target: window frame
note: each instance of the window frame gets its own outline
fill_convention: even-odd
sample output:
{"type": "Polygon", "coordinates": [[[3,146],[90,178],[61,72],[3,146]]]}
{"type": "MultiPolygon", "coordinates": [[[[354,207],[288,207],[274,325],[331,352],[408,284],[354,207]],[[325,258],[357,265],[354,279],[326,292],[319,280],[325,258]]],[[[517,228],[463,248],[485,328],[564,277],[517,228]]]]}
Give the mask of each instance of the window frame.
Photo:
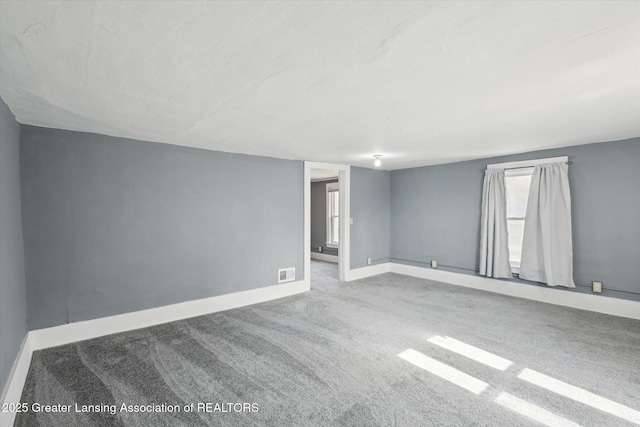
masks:
{"type": "MultiPolygon", "coordinates": [[[[518,177],[527,176],[531,177],[533,173],[533,166],[525,167],[513,168],[505,170],[505,191],[508,192],[507,178],[514,177],[518,177]]],[[[511,268],[512,274],[518,274],[519,276],[520,270],[521,258],[517,261],[511,261],[511,252],[510,254],[509,262],[511,268]]],[[[519,220],[523,221],[523,229],[526,222],[526,208],[524,217],[520,218],[511,218],[508,216],[506,216],[507,224],[507,230],[509,230],[509,220],[519,220]]],[[[507,205],[508,203],[508,197],[505,197],[507,205]]]]}
{"type": "MultiPolygon", "coordinates": [[[[331,193],[338,193],[338,197],[340,197],[339,193],[340,191],[339,186],[339,182],[326,183],[326,246],[332,248],[339,248],[339,240],[335,242],[333,241],[332,230],[332,219],[338,217],[338,223],[339,225],[340,211],[340,206],[338,206],[338,216],[332,216],[331,201],[331,193]]],[[[338,230],[338,236],[340,234],[338,230]]]]}

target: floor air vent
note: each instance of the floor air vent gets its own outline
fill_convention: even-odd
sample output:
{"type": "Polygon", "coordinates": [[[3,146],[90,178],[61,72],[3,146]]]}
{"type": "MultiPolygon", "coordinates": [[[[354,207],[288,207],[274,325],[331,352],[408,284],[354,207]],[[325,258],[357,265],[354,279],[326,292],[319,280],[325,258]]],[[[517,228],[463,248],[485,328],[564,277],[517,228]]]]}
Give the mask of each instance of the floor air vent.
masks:
{"type": "Polygon", "coordinates": [[[293,266],[292,268],[280,269],[278,271],[278,283],[288,282],[291,281],[295,280],[295,269],[293,266]]]}

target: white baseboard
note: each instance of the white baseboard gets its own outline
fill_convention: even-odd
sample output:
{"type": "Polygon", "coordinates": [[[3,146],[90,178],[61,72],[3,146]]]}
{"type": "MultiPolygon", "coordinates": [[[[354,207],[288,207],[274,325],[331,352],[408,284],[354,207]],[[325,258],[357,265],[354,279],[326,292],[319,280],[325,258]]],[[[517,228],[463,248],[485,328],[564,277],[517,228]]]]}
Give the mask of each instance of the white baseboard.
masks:
{"type": "MultiPolygon", "coordinates": [[[[18,354],[16,358],[0,401],[2,404],[7,403],[20,403],[22,393],[30,365],[33,350],[30,345],[29,333],[26,333],[18,354]]],[[[12,426],[14,422],[16,413],[14,412],[4,412],[0,411],[0,426],[5,427],[12,426]]]]}
{"type": "Polygon", "coordinates": [[[311,288],[306,279],[298,281],[196,300],[128,313],[36,330],[29,332],[31,347],[34,351],[107,335],[156,325],[254,304],[288,296],[307,291],[311,288]]]}
{"type": "Polygon", "coordinates": [[[383,263],[364,267],[351,270],[347,271],[345,280],[348,281],[358,280],[364,278],[389,272],[391,267],[391,263],[383,263]]]}
{"type": "Polygon", "coordinates": [[[339,262],[339,257],[335,255],[331,255],[317,252],[311,252],[311,259],[313,259],[330,262],[337,263],[339,262]]]}
{"type": "Polygon", "coordinates": [[[565,291],[551,288],[535,286],[483,277],[463,274],[428,268],[392,263],[390,271],[396,273],[426,279],[517,297],[558,305],[607,314],[635,319],[640,319],[640,302],[625,300],[616,298],[565,291]]]}

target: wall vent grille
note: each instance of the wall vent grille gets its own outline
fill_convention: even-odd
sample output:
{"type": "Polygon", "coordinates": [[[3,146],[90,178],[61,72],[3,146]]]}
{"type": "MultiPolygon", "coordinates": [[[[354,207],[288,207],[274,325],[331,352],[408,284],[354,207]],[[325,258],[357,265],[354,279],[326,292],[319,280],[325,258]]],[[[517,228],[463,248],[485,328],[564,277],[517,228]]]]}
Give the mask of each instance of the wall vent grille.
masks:
{"type": "Polygon", "coordinates": [[[291,268],[279,269],[278,272],[278,283],[288,282],[291,281],[295,280],[295,269],[296,268],[292,267],[291,268]]]}

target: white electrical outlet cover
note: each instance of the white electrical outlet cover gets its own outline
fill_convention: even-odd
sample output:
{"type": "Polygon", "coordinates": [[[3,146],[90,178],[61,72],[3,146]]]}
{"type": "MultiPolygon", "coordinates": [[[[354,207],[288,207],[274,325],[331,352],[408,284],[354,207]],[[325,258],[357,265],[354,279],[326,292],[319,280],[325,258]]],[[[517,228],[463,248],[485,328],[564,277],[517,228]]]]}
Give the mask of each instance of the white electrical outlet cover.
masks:
{"type": "Polygon", "coordinates": [[[593,282],[592,283],[592,291],[595,293],[602,293],[602,282],[599,282],[595,281],[593,282]]]}

